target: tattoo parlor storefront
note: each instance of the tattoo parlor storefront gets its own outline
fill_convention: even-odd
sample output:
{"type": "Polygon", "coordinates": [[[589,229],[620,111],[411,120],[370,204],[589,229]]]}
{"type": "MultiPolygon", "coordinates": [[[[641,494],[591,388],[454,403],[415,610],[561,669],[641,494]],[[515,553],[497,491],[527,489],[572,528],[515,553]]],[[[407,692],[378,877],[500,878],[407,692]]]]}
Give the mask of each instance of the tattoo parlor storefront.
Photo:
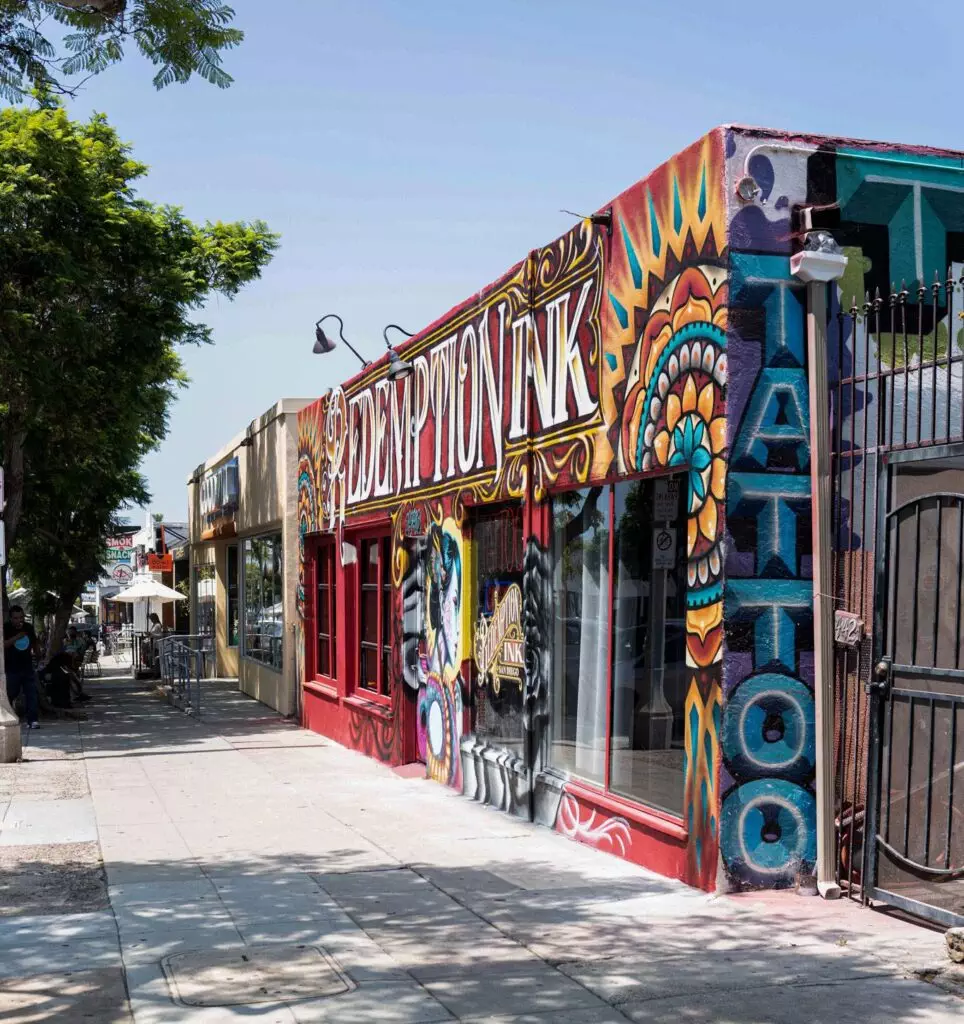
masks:
{"type": "MultiPolygon", "coordinates": [[[[873,259],[851,260],[846,286],[863,295],[865,267],[888,268],[887,219],[896,207],[876,197],[876,161],[898,163],[881,146],[728,127],[711,132],[556,241],[539,250],[396,350],[412,371],[401,378],[385,358],[300,411],[298,450],[303,715],[306,726],[392,765],[423,762],[427,775],[476,799],[702,888],[789,885],[815,867],[817,844],[816,729],[807,311],[810,286],[794,276],[790,258],[801,245],[800,210],[809,205],[851,248],[871,244],[873,259]]],[[[939,262],[946,235],[935,230],[927,251],[939,262]]],[[[888,265],[904,267],[900,227],[888,265]]],[[[835,318],[840,294],[831,284],[824,290],[835,318]]],[[[916,171],[908,157],[906,195],[912,197],[916,171]]]]}
{"type": "Polygon", "coordinates": [[[719,533],[725,470],[724,402],[726,275],[718,141],[710,138],[679,158],[683,224],[669,228],[660,258],[645,263],[646,187],[633,188],[613,204],[614,229],[585,221],[398,349],[414,372],[392,382],[384,359],[299,413],[299,481],[306,726],[391,764],[422,761],[429,776],[470,796],[696,884],[711,886],[715,875],[715,805],[707,795],[716,771],[721,605],[719,533]]]}

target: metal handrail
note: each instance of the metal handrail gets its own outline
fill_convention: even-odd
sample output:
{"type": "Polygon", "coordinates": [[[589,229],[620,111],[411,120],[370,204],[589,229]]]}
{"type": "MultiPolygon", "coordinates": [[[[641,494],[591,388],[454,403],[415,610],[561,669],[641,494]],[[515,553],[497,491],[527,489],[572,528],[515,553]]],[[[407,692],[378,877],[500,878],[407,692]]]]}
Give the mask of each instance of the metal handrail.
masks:
{"type": "Polygon", "coordinates": [[[174,704],[195,717],[201,717],[201,681],[204,676],[204,657],[212,648],[213,637],[198,635],[172,634],[157,639],[160,662],[161,678],[168,687],[174,704]]]}

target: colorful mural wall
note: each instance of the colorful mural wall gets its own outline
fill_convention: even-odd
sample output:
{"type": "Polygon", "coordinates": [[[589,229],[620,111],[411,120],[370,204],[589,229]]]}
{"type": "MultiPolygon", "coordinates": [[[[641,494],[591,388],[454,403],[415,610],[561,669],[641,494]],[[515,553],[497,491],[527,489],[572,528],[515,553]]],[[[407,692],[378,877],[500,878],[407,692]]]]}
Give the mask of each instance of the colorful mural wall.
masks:
{"type": "MultiPolygon", "coordinates": [[[[722,555],[726,462],[725,408],[728,286],[722,133],[705,138],[617,199],[595,223],[586,220],[553,244],[532,253],[498,281],[417,336],[400,351],[415,371],[404,381],[388,381],[383,361],[305,410],[300,423],[300,511],[303,536],[326,530],[343,537],[352,524],[392,516],[396,639],[393,655],[398,680],[391,717],[356,717],[351,743],[388,760],[401,758],[403,703],[410,700],[416,723],[416,751],[430,777],[461,788],[460,740],[472,731],[473,596],[467,578],[472,543],[464,534],[467,510],[504,499],[521,499],[529,509],[522,590],[524,757],[493,751],[487,766],[469,761],[465,790],[527,816],[531,773],[541,770],[550,681],[548,555],[536,512],[552,490],[647,471],[677,469],[686,474],[688,583],[686,662],[689,671],[684,758],[686,821],[673,842],[683,851],[673,871],[709,888],[716,876],[722,632],[722,555]]],[[[587,840],[616,834],[594,809],[580,809],[577,795],[559,790],[544,811],[550,822],[587,840]]]]}
{"type": "Polygon", "coordinates": [[[722,137],[716,132],[678,156],[613,203],[615,224],[609,298],[613,316],[606,357],[613,379],[611,402],[621,410],[618,467],[623,473],[682,466],[688,473],[686,660],[689,673],[684,754],[685,825],[688,832],[686,877],[693,883],[712,888],[715,880],[718,844],[718,793],[723,614],[722,537],[724,526],[727,453],[726,422],[728,287],[725,203],[722,190],[722,137]]]}
{"type": "MultiPolygon", "coordinates": [[[[805,206],[814,209],[813,226],[830,230],[849,259],[847,271],[831,296],[831,314],[898,287],[908,289],[908,332],[917,335],[919,311],[915,300],[922,285],[929,301],[931,282],[964,259],[964,191],[960,157],[923,150],[735,129],[727,133],[731,308],[728,343],[735,372],[728,395],[730,446],[726,575],[721,860],[730,886],[784,886],[813,869],[816,852],[810,455],[805,292],[790,272],[790,254],[800,246],[801,226],[793,212],[805,206]],[[750,175],[760,193],[749,203],[736,196],[736,183],[750,175]]],[[[873,529],[858,501],[857,522],[846,498],[836,513],[843,527],[834,544],[867,553],[874,551],[873,529]]],[[[831,331],[830,380],[850,374],[861,358],[848,339],[831,331]]],[[[841,437],[853,436],[854,422],[874,421],[878,410],[843,406],[841,437]]],[[[860,490],[874,489],[875,465],[857,457],[847,462],[860,490]]]]}
{"type": "Polygon", "coordinates": [[[725,611],[727,645],[722,750],[721,854],[731,886],[785,886],[812,869],[815,857],[814,740],[809,417],[805,325],[805,287],[790,274],[791,209],[806,201],[806,152],[770,151],[757,138],[730,133],[727,144],[729,178],[734,184],[747,172],[767,186],[766,202],[742,205],[734,198],[730,228],[731,312],[727,342],[736,372],[729,389],[730,463],[727,503],[728,530],[725,611]]]}
{"type": "Polygon", "coordinates": [[[812,869],[815,855],[815,766],[809,421],[804,289],[790,273],[790,256],[800,245],[799,208],[814,205],[853,258],[842,288],[856,290],[964,257],[964,217],[955,168],[935,157],[732,128],[713,131],[553,243],[533,252],[502,277],[398,348],[414,370],[405,380],[389,380],[384,357],[299,415],[299,510],[302,538],[335,537],[339,564],[350,579],[353,530],[383,522],[391,524],[391,695],[374,708],[343,681],[306,680],[306,721],[315,728],[393,765],[420,760],[428,777],[577,839],[705,887],[784,886],[812,869]],[[665,472],[680,473],[685,493],[685,696],[681,739],[682,815],[659,813],[554,769],[546,757],[553,730],[553,631],[560,628],[554,605],[551,498],[562,490],[665,472]],[[474,532],[480,512],[508,502],[521,509],[519,557],[503,584],[517,588],[510,604],[480,605],[474,532]],[[519,702],[496,741],[481,733],[510,701],[519,702]],[[510,669],[492,673],[494,651],[506,636],[512,640],[510,669]],[[510,607],[519,622],[501,623],[489,649],[477,636],[510,607]],[[737,182],[752,178],[755,193],[739,198],[737,182]]]}

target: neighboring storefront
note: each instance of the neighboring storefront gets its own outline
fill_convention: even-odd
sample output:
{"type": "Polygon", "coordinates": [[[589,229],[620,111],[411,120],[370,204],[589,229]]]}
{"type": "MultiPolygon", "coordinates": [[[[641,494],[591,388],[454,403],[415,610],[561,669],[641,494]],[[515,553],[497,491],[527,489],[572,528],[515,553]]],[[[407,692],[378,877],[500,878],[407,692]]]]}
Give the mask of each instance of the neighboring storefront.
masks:
{"type": "Polygon", "coordinates": [[[308,400],[283,399],[248,426],[247,430],[195,470],[188,482],[190,565],[191,632],[208,651],[208,673],[223,678],[238,678],[241,690],[288,715],[297,713],[299,702],[297,651],[293,642],[298,572],[297,491],[297,414],[308,400]]]}
{"type": "MultiPolygon", "coordinates": [[[[299,495],[304,722],[311,728],[390,764],[423,761],[427,775],[490,804],[703,888],[789,885],[815,868],[817,810],[810,397],[807,365],[808,301],[827,295],[832,408],[866,434],[866,416],[841,407],[842,382],[860,362],[837,315],[878,285],[886,296],[890,274],[915,282],[942,262],[960,275],[964,185],[960,156],[736,128],[715,130],[397,349],[412,373],[389,375],[386,356],[299,414],[299,495]],[[790,262],[805,238],[813,253],[826,246],[842,283],[811,290],[790,262]],[[810,228],[826,228],[845,250],[813,235],[810,228]]],[[[916,283],[899,299],[926,357],[926,333],[949,309],[916,283]]],[[[870,613],[863,616],[860,665],[870,664],[870,613]]],[[[850,548],[873,547],[850,523],[850,548]]],[[[855,741],[837,706],[837,733],[855,741]]],[[[841,557],[843,528],[837,528],[832,551],[841,557]]],[[[946,338],[940,357],[959,362],[946,338]]],[[[829,750],[823,778],[834,779],[829,750]]]]}

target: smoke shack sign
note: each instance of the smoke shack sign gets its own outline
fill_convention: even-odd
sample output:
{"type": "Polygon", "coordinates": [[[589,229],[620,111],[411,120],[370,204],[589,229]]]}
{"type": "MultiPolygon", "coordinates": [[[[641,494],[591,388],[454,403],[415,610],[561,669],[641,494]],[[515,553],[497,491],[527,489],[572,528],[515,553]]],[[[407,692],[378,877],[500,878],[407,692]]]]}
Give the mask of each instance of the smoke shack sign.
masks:
{"type": "Polygon", "coordinates": [[[485,683],[490,683],[495,694],[499,694],[502,685],[509,684],[516,685],[521,689],[523,685],[524,655],[524,642],[521,624],[522,595],[518,584],[512,584],[497,602],[492,615],[481,615],[476,625],[474,651],[476,665],[485,683]]]}
{"type": "Polygon", "coordinates": [[[333,389],[324,400],[320,485],[323,518],[330,529],[348,512],[395,507],[399,496],[413,491],[441,493],[456,484],[471,488],[481,500],[523,494],[528,451],[568,443],[603,424],[599,394],[601,369],[600,318],[602,259],[597,231],[584,226],[520,265],[479,300],[468,304],[406,346],[402,354],[414,371],[403,380],[389,380],[384,362],[346,387],[333,389]]]}

